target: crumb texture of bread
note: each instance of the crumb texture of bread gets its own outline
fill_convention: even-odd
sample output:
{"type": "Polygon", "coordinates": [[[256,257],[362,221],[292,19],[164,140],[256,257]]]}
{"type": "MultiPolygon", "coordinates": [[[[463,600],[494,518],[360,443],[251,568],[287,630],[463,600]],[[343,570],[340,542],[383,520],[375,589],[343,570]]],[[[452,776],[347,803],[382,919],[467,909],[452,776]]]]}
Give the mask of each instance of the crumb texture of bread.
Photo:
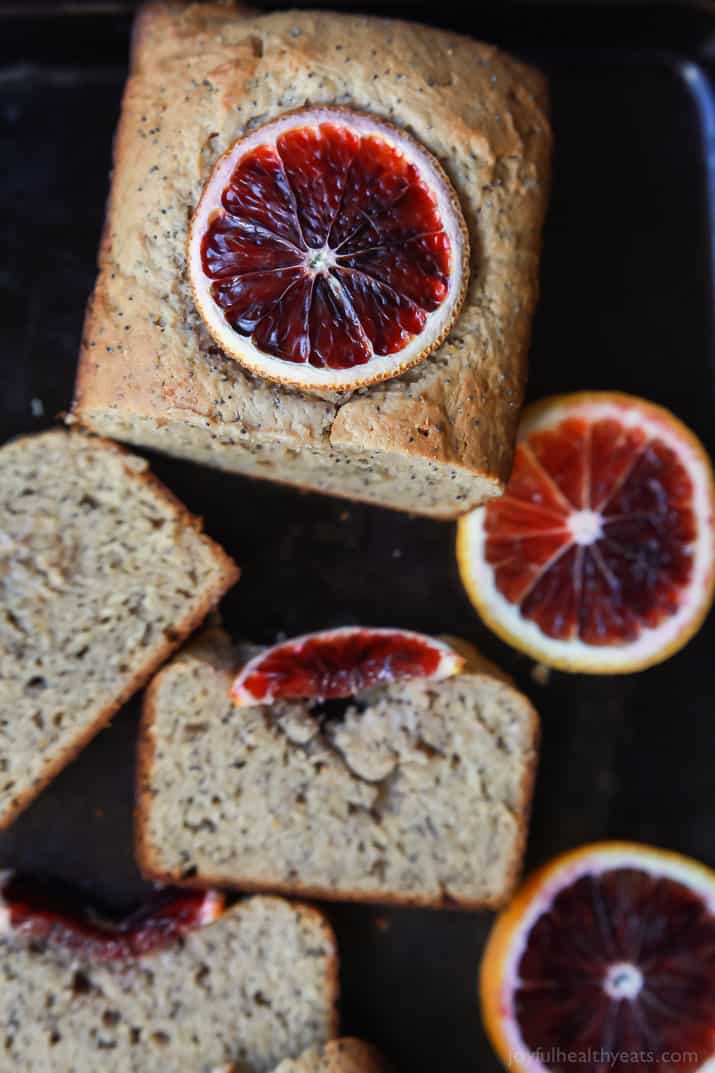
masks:
{"type": "Polygon", "coordinates": [[[58,429],[9,442],[0,451],[0,825],[6,825],[145,680],[203,618],[237,577],[237,569],[225,553],[202,533],[199,524],[150,473],[145,461],[116,446],[79,433],[58,429]]]}
{"type": "Polygon", "coordinates": [[[129,962],[86,962],[77,951],[12,935],[0,939],[0,974],[4,1044],[0,1061],[0,1070],[30,1069],[35,1073],[206,1073],[233,1068],[239,1073],[269,1073],[283,1057],[300,1055],[310,1045],[323,1043],[335,1034],[335,937],[318,912],[274,898],[254,897],[238,904],[214,923],[188,933],[179,944],[129,962]]]}
{"type": "Polygon", "coordinates": [[[253,13],[211,3],[202,5],[151,5],[138,16],[132,65],[115,146],[115,166],[97,284],[87,314],[73,411],[79,420],[98,432],[234,471],[436,516],[453,517],[500,493],[509,474],[525,376],[526,354],[537,291],[541,233],[548,192],[551,143],[544,79],[538,73],[488,45],[442,30],[394,20],[326,12],[253,13]],[[193,305],[184,259],[189,219],[214,161],[240,135],[294,107],[334,103],[374,113],[409,131],[441,161],[457,191],[469,229],[472,252],[471,279],[463,310],[447,340],[419,366],[392,380],[340,396],[302,392],[254,377],[215,347],[193,305]]]}
{"type": "Polygon", "coordinates": [[[139,862],[147,874],[172,880],[307,893],[323,897],[435,905],[487,906],[501,904],[510,894],[520,869],[537,755],[538,720],[529,702],[507,682],[482,671],[468,671],[444,680],[413,679],[371,689],[352,697],[343,713],[324,715],[307,700],[235,709],[228,694],[235,659],[224,642],[209,663],[203,642],[196,654],[189,648],[153,681],[145,701],[139,749],[137,836],[139,862]]]}
{"type": "Polygon", "coordinates": [[[324,1046],[316,1045],[310,1048],[297,1059],[286,1059],[275,1069],[274,1073],[387,1073],[387,1066],[374,1047],[355,1038],[346,1038],[331,1041],[324,1046]]]}

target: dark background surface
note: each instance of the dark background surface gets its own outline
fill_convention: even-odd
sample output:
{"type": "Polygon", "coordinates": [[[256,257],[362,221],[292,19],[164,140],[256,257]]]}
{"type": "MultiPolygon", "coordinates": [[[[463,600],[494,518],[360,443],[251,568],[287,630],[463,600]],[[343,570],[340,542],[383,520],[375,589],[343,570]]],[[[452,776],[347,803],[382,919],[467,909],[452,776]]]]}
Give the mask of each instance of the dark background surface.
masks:
{"type": "MultiPolygon", "coordinates": [[[[473,13],[467,25],[441,3],[442,21],[528,54],[551,75],[556,150],[553,198],[546,231],[542,294],[531,353],[530,397],[575,389],[610,388],[640,393],[675,410],[714,451],[713,282],[707,152],[715,147],[715,106],[700,58],[709,56],[703,12],[596,13],[581,21],[548,7],[535,16],[473,13]]],[[[244,577],[224,603],[224,616],[233,633],[259,641],[337,624],[365,622],[463,634],[512,672],[542,714],[543,747],[528,854],[529,865],[578,843],[609,837],[632,838],[678,849],[715,865],[713,617],[684,651],[659,668],[622,679],[552,674],[540,685],[530,660],[507,649],[479,623],[462,592],[454,560],[454,526],[287,490],[156,457],[153,467],[239,561],[244,577]]],[[[110,148],[124,79],[129,20],[124,14],[11,17],[0,8],[0,439],[45,426],[69,403],[85,300],[92,286],[110,164],[110,148]]],[[[491,1073],[499,1068],[480,1026],[475,997],[477,963],[491,915],[342,906],[330,907],[343,955],[344,1030],[377,1041],[402,1073],[491,1073]]],[[[0,864],[71,880],[101,906],[120,913],[147,893],[132,863],[132,770],[138,705],[129,705],[0,840],[0,864]]]]}

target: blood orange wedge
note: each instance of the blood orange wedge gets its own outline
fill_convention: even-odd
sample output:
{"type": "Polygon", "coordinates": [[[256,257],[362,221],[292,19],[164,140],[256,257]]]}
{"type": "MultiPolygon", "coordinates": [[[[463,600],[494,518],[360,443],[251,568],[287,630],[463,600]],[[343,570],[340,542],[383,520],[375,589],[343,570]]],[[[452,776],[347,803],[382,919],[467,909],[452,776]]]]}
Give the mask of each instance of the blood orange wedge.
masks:
{"type": "Polygon", "coordinates": [[[489,938],[481,967],[480,990],[484,1024],[497,1053],[513,1073],[675,1073],[715,1068],[715,872],[680,855],[641,845],[615,842],[590,845],[561,856],[533,875],[498,919],[489,938]]]}
{"type": "Polygon", "coordinates": [[[231,697],[237,706],[267,704],[280,699],[314,698],[324,700],[346,697],[375,685],[387,684],[398,679],[420,677],[439,679],[458,673],[465,660],[446,643],[412,631],[359,627],[347,627],[308,634],[264,650],[245,665],[232,684],[231,697]]]}
{"type": "Polygon", "coordinates": [[[457,551],[462,579],[476,610],[501,638],[545,663],[571,671],[622,673],[641,669],[664,659],[685,644],[700,625],[713,599],[715,544],[714,530],[715,498],[711,462],[697,438],[667,410],[637,398],[614,393],[586,393],[546,399],[526,410],[520,430],[513,472],[504,496],[460,520],[457,551]]]}
{"type": "Polygon", "coordinates": [[[225,352],[262,376],[308,389],[346,390],[391,377],[424,359],[445,338],[461,307],[468,279],[469,246],[465,222],[454,190],[437,160],[411,136],[375,116],[339,107],[317,107],[284,114],[235,141],[213,167],[191,222],[188,247],[188,269],[196,305],[211,334],[225,352]]]}

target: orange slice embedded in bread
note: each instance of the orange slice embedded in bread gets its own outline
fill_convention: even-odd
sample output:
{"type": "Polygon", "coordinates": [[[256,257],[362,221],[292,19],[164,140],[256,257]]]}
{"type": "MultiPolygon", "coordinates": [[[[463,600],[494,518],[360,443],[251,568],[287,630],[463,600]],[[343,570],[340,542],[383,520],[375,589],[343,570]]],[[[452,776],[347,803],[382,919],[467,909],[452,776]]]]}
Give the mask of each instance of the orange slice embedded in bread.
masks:
{"type": "Polygon", "coordinates": [[[421,361],[444,340],[461,308],[468,280],[469,248],[467,229],[455,191],[436,158],[412,136],[376,116],[342,107],[309,107],[281,115],[233,143],[213,167],[193,217],[188,242],[188,270],[196,305],[207,327],[224,352],[261,376],[306,389],[346,391],[394,376],[421,361]]]}

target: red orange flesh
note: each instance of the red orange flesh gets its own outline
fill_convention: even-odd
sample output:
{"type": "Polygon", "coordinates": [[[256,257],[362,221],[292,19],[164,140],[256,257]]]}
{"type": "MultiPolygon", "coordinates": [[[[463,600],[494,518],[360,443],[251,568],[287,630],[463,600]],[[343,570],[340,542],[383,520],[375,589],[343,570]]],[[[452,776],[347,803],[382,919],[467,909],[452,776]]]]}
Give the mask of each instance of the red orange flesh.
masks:
{"type": "Polygon", "coordinates": [[[165,892],[155,898],[151,903],[117,923],[101,922],[89,915],[77,897],[72,897],[65,892],[59,893],[24,877],[10,876],[2,888],[2,914],[6,928],[32,939],[58,944],[99,961],[135,959],[170,945],[191,930],[211,922],[220,916],[223,908],[223,897],[216,892],[165,892]]]}
{"type": "Polygon", "coordinates": [[[279,644],[258,655],[243,668],[232,685],[231,695],[235,703],[241,706],[264,703],[279,699],[314,698],[324,700],[346,697],[373,686],[387,684],[398,679],[416,677],[440,678],[458,672],[465,660],[445,643],[410,631],[358,627],[313,633],[279,644]]]}
{"type": "Polygon", "coordinates": [[[547,664],[575,670],[614,672],[638,669],[662,659],[679,647],[696,631],[712,600],[715,556],[714,520],[715,500],[710,460],[693,434],[668,412],[642,400],[609,392],[551,398],[524,413],[512,476],[504,495],[460,522],[458,553],[463,580],[478,611],[503,638],[547,664]]]}
{"type": "Polygon", "coordinates": [[[604,1070],[668,1073],[702,1069],[715,1052],[715,874],[699,863],[673,853],[631,843],[599,843],[560,856],[530,877],[497,921],[487,943],[480,974],[480,994],[485,1025],[499,1057],[517,1073],[600,1073],[604,1070]]]}
{"type": "Polygon", "coordinates": [[[189,272],[197,305],[210,331],[227,353],[260,374],[302,386],[344,389],[393,375],[421,359],[442,340],[462,304],[468,268],[468,239],[457,197],[437,161],[405,133],[379,118],[345,108],[308,108],[282,116],[236,141],[215,165],[193,219],[189,243],[189,272]]]}

